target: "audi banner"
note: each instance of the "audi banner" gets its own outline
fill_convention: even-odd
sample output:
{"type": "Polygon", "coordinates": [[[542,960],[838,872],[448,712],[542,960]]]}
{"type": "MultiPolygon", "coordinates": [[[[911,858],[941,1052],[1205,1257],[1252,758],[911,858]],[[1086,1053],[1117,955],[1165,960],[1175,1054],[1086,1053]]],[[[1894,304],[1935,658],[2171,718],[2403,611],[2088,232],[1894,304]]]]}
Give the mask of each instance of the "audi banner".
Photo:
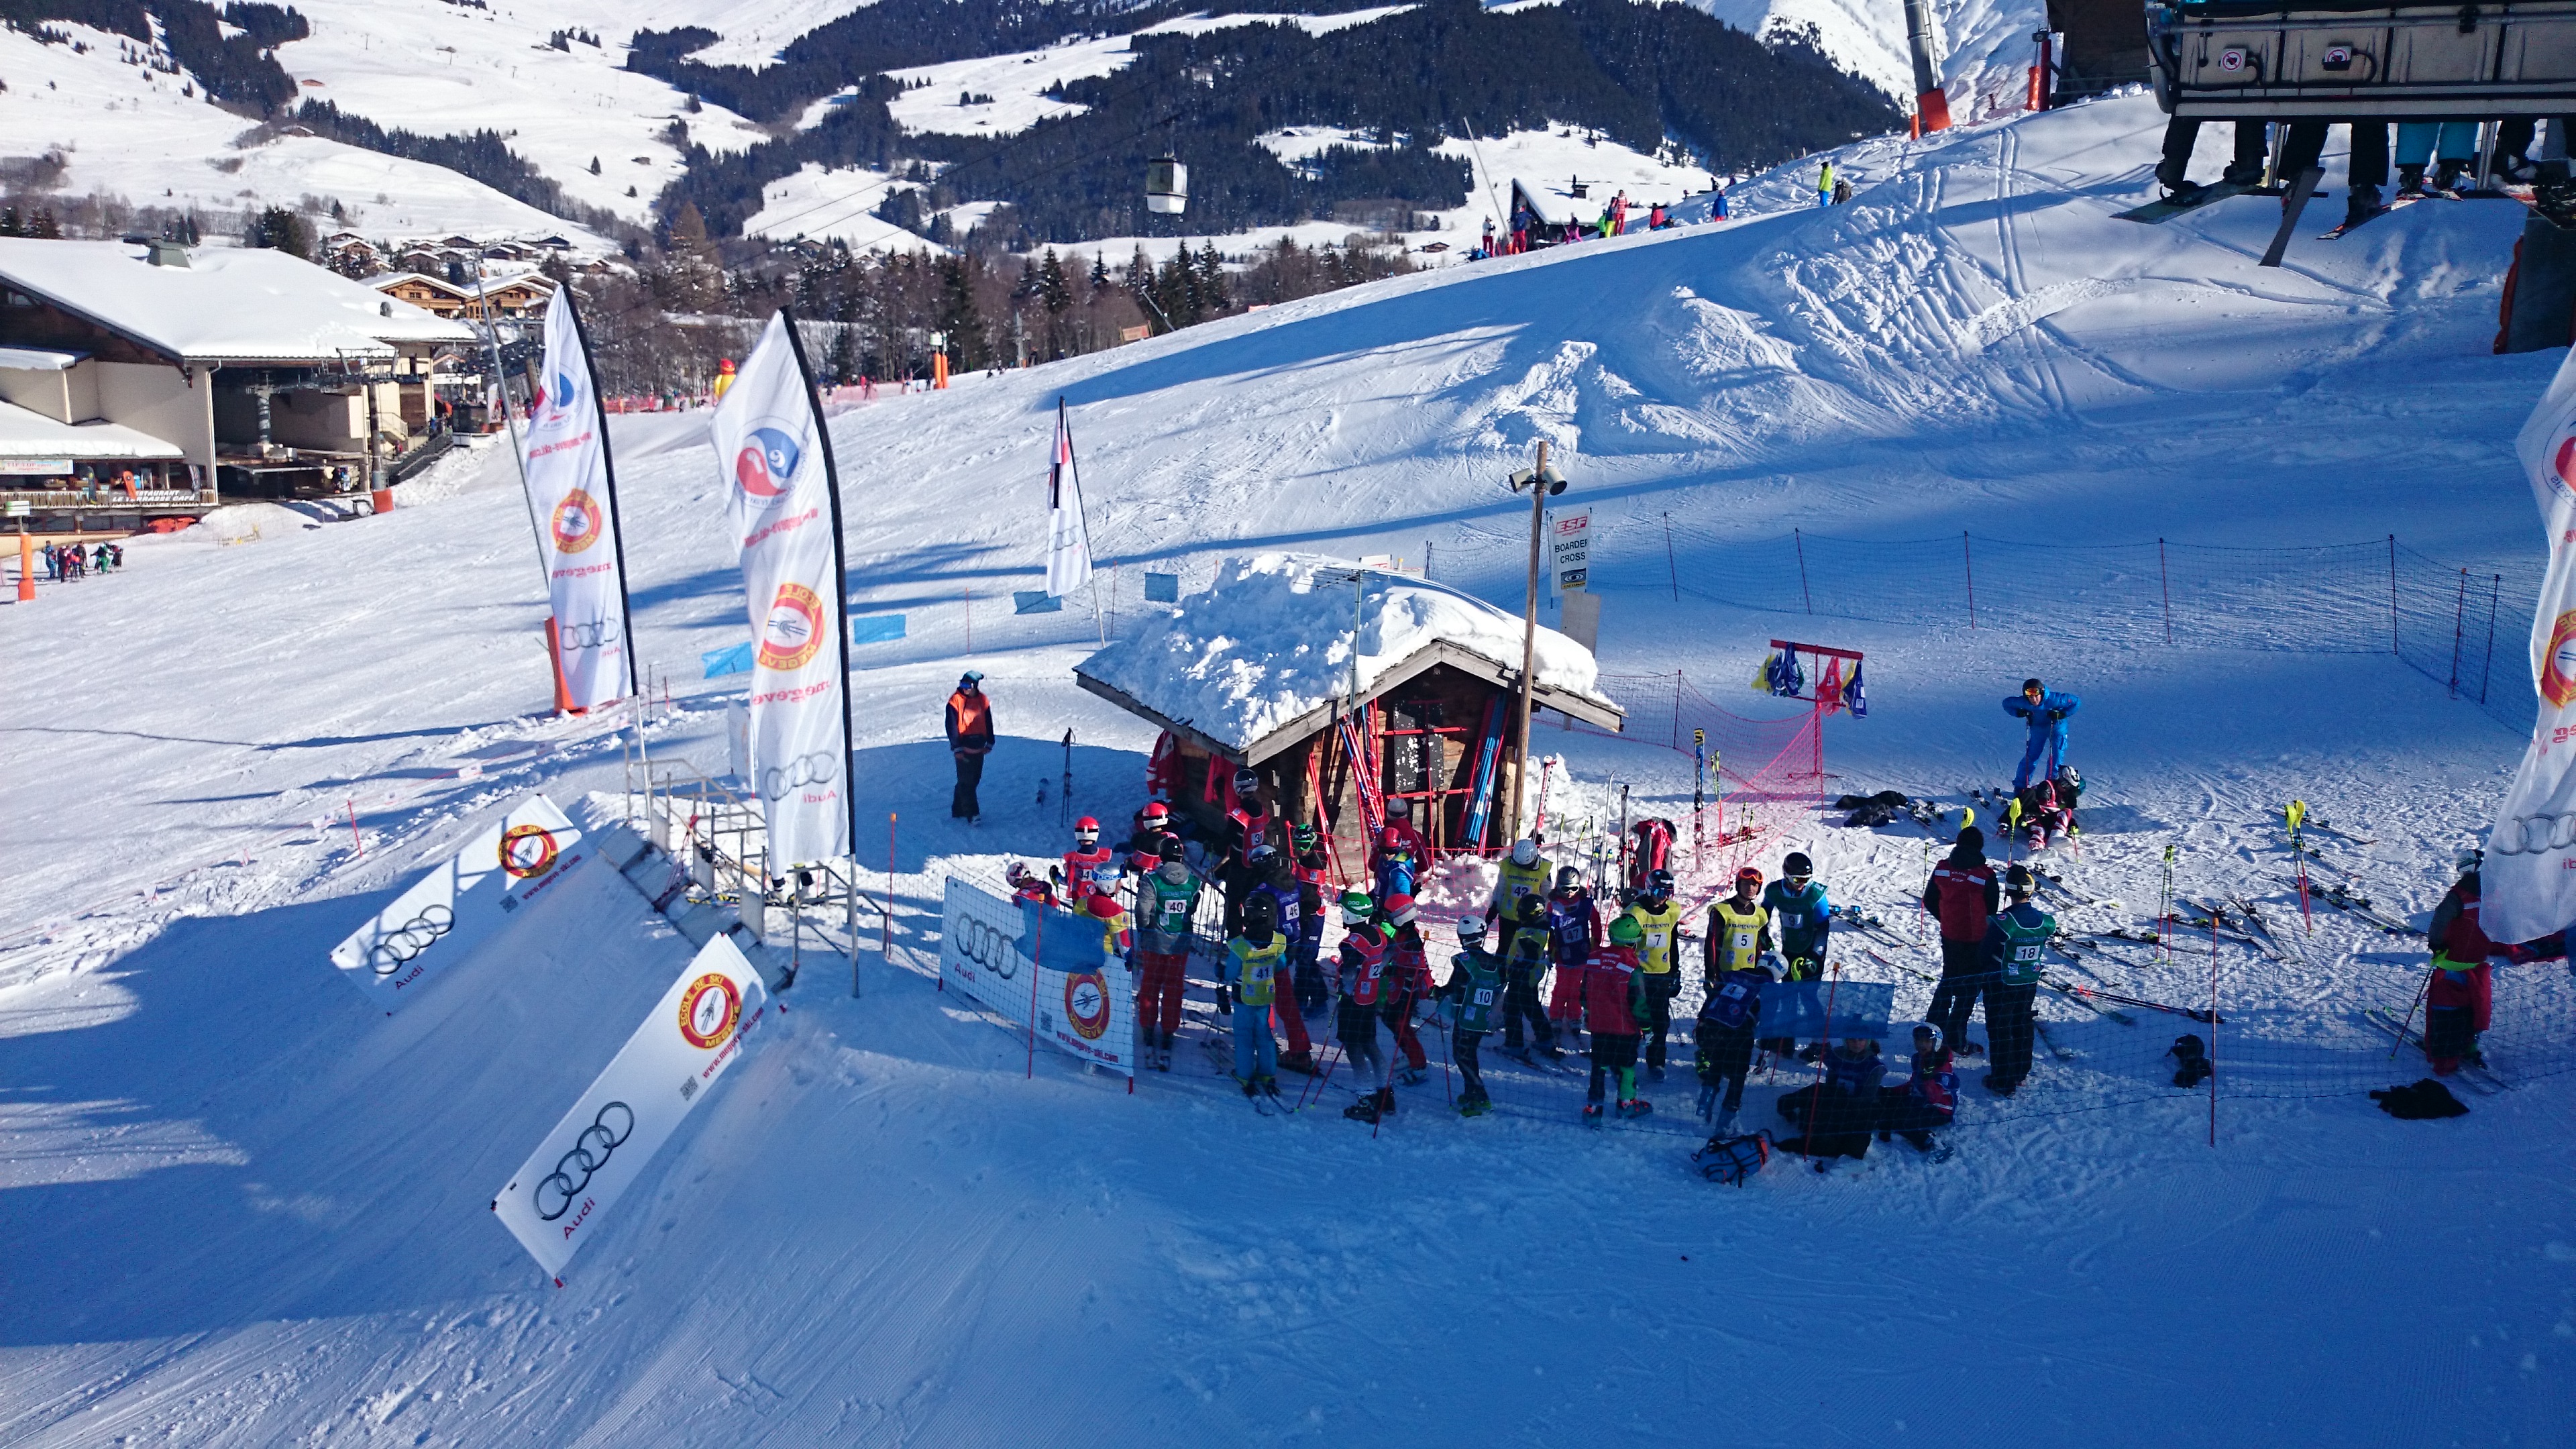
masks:
{"type": "Polygon", "coordinates": [[[830,467],[828,444],[792,327],[784,311],[775,315],[713,414],[710,428],[717,456],[727,473],[728,515],[746,586],[754,649],[749,694],[752,779],[762,800],[773,871],[850,854],[845,627],[837,484],[830,467]]]}
{"type": "Polygon", "coordinates": [[[470,955],[509,920],[547,894],[585,863],[589,854],[581,833],[545,795],[533,795],[475,836],[449,860],[441,863],[330,953],[335,966],[389,1015],[419,995],[428,983],[470,955]]]}
{"type": "Polygon", "coordinates": [[[533,403],[524,448],[524,477],[548,574],[561,670],[572,706],[588,710],[626,695],[633,677],[627,638],[628,613],[622,571],[622,547],[604,417],[570,288],[563,288],[546,311],[543,383],[533,403]]]}
{"type": "Polygon", "coordinates": [[[1128,964],[1105,952],[1100,922],[1090,917],[1002,897],[952,877],[946,881],[940,954],[942,974],[949,985],[1024,1031],[1032,1028],[1037,1041],[1114,1073],[1133,1077],[1137,1050],[1134,1013],[1135,981],[1128,964]]]}
{"type": "Polygon", "coordinates": [[[492,1210],[546,1272],[557,1279],[584,1241],[597,1236],[605,1213],[719,1078],[739,1059],[742,1040],[763,1020],[768,1002],[764,982],[728,936],[711,938],[573,1108],[562,1118],[492,1202],[492,1210]]]}
{"type": "Polygon", "coordinates": [[[2481,927],[2492,941],[2523,943],[2576,924],[2576,649],[2576,354],[2570,355],[2521,431],[2517,443],[2541,516],[2550,556],[2530,639],[2530,664],[2538,696],[2536,728],[2488,838],[2481,874],[2481,927]]]}

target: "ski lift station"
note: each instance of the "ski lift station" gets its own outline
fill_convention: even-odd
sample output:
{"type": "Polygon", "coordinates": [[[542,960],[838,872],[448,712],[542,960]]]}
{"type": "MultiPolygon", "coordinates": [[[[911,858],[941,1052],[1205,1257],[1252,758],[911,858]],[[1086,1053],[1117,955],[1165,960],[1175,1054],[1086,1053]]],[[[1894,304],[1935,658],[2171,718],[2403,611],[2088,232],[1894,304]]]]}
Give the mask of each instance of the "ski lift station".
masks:
{"type": "MultiPolygon", "coordinates": [[[[1291,821],[1323,823],[1343,861],[1366,858],[1366,830],[1385,800],[1407,800],[1416,826],[1434,850],[1493,849],[1509,841],[1506,811],[1516,743],[1514,698],[1524,640],[1521,616],[1409,573],[1311,555],[1276,553],[1225,560],[1209,590],[1184,597],[1175,612],[1086,658],[1074,671],[1080,686],[1161,728],[1149,783],[1211,837],[1223,822],[1233,771],[1247,765],[1263,776],[1270,801],[1291,821]]],[[[1601,691],[1593,653],[1563,633],[1536,629],[1533,707],[1606,730],[1620,730],[1624,712],[1601,691]]]]}

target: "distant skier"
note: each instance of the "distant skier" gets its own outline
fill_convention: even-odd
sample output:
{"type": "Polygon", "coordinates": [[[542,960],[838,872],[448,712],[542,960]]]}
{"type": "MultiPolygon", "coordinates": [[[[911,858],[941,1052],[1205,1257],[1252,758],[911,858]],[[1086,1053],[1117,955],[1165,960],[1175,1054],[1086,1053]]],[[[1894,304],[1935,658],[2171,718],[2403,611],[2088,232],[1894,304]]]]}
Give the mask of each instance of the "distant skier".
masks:
{"type": "Polygon", "coordinates": [[[1412,801],[1400,799],[1387,800],[1386,819],[1378,837],[1371,843],[1370,868],[1373,876],[1379,872],[1386,854],[1400,846],[1409,858],[1417,875],[1429,865],[1431,860],[1428,842],[1412,820],[1412,801]]]}
{"type": "Polygon", "coordinates": [[[1883,1089],[1878,1128],[1883,1138],[1891,1132],[1925,1153],[1939,1153],[1932,1133],[1951,1124],[1955,1115],[1958,1083],[1950,1056],[1937,1029],[1927,1025],[1914,1027],[1911,1072],[1906,1084],[1883,1089]]]}
{"type": "Polygon", "coordinates": [[[1922,894],[1921,904],[1938,922],[1942,967],[1928,1015],[1947,1043],[1963,1056],[1984,1050],[1966,1037],[1968,1023],[1987,980],[1983,954],[1991,916],[2001,908],[1997,874],[1984,856],[1984,833],[1975,826],[1963,827],[1949,855],[1935,868],[1922,894]]]}
{"type": "Polygon", "coordinates": [[[1075,822],[1074,847],[1063,854],[1057,875],[1064,885],[1067,899],[1080,901],[1095,893],[1116,893],[1124,872],[1118,854],[1101,842],[1101,829],[1095,817],[1084,815],[1075,822]]]}
{"type": "Polygon", "coordinates": [[[996,742],[991,704],[980,687],[984,675],[978,670],[964,672],[946,707],[946,736],[955,761],[956,781],[952,797],[952,818],[964,818],[972,825],[980,825],[980,805],[977,792],[986,759],[996,742]]]}
{"type": "Polygon", "coordinates": [[[1454,1021],[1450,1038],[1450,1054],[1460,1073],[1462,1085],[1458,1108],[1462,1117],[1480,1116],[1491,1110],[1491,1102],[1481,1075],[1480,1048],[1482,1040],[1500,1022],[1504,1010],[1506,962],[1485,947],[1487,928],[1482,917],[1468,916],[1459,918],[1455,928],[1461,949],[1452,958],[1448,980],[1438,988],[1438,995],[1453,1005],[1454,1021]]]}
{"type": "Polygon", "coordinates": [[[1531,1033],[1531,1050],[1552,1058],[1564,1055],[1556,1043],[1554,1029],[1539,1001],[1539,979],[1548,969],[1553,938],[1548,926],[1545,899],[1532,895],[1521,900],[1506,951],[1505,1051],[1524,1054],[1523,1024],[1526,1020],[1531,1033]]]}
{"type": "Polygon", "coordinates": [[[2031,902],[2036,882],[2026,866],[2013,865],[2005,877],[2006,909],[1990,919],[1984,946],[1986,1017],[1991,1042],[1990,1071],[1983,1083],[1998,1096],[2012,1096],[2031,1071],[2035,1026],[2035,997],[2046,946],[2058,929],[2054,917],[2031,902]]]}
{"type": "Polygon", "coordinates": [[[1019,901],[1050,907],[1056,903],[1055,891],[1049,880],[1034,873],[1023,863],[1013,860],[1006,868],[1005,878],[1019,901]]]}
{"type": "Polygon", "coordinates": [[[1537,841],[1524,837],[1514,843],[1501,866],[1495,894],[1484,913],[1489,924],[1500,920],[1508,925],[1518,920],[1522,899],[1544,899],[1550,887],[1553,873],[1551,863],[1542,855],[1537,841]]]}
{"type": "Polygon", "coordinates": [[[1395,1080],[1404,1086],[1418,1085],[1426,1078],[1427,1056],[1413,1022],[1413,1005],[1431,990],[1426,948],[1416,920],[1416,903],[1410,895],[1398,895],[1387,901],[1383,921],[1393,933],[1389,945],[1388,968],[1382,979],[1380,1011],[1404,1064],[1395,1070],[1395,1080]]]}
{"type": "Polygon", "coordinates": [[[1828,207],[1833,204],[1833,193],[1836,179],[1833,161],[1828,157],[1822,161],[1816,186],[1819,207],[1828,207]]]}
{"type": "Polygon", "coordinates": [[[1532,233],[1535,229],[1537,219],[1531,208],[1525,203],[1518,203],[1513,209],[1511,216],[1511,252],[1516,255],[1530,251],[1532,233]]]}
{"type": "Polygon", "coordinates": [[[1124,848],[1129,870],[1141,876],[1154,870],[1162,859],[1162,841],[1167,838],[1178,840],[1168,805],[1160,800],[1151,800],[1136,813],[1132,823],[1131,834],[1124,848]]]}
{"type": "Polygon", "coordinates": [[[1798,1135],[1777,1141],[1779,1148],[1814,1158],[1820,1172],[1836,1157],[1864,1158],[1882,1112],[1885,1065],[1877,1041],[1862,1037],[1846,1037],[1824,1057],[1824,1081],[1782,1095],[1777,1109],[1798,1135]]]}
{"type": "Polygon", "coordinates": [[[2080,698],[2066,692],[2047,690],[2037,677],[2026,680],[2019,695],[2001,701],[2005,713],[2023,719],[2027,727],[2026,750],[2015,776],[2013,788],[2016,793],[2026,788],[2044,752],[2048,758],[2048,774],[2053,775],[2064,762],[2069,738],[2065,720],[2080,708],[2080,698]]]}
{"type": "Polygon", "coordinates": [[[1234,993],[1233,1032],[1236,1076],[1246,1097],[1276,1097],[1276,1047],[1268,1023],[1285,954],[1285,943],[1272,922],[1267,898],[1257,898],[1247,904],[1241,929],[1229,940],[1225,976],[1234,993]]]}
{"type": "Polygon", "coordinates": [[[1590,1126],[1600,1124],[1606,1078],[1616,1078],[1616,1111],[1621,1118],[1641,1117],[1651,1112],[1651,1103],[1637,1095],[1635,1067],[1645,995],[1635,949],[1643,934],[1634,919],[1623,915],[1611,924],[1608,942],[1593,951],[1579,967],[1583,1018],[1592,1038],[1592,1063],[1583,1117],[1590,1126]]]}
{"type": "Polygon", "coordinates": [[[1783,878],[1765,887],[1760,900],[1778,934],[1780,954],[1793,964],[1793,979],[1813,979],[1820,976],[1827,957],[1831,925],[1831,906],[1824,886],[1813,879],[1812,860],[1803,852],[1789,852],[1783,859],[1783,878]]]}
{"type": "Polygon", "coordinates": [[[1254,869],[1260,878],[1248,900],[1265,897],[1272,903],[1272,918],[1286,945],[1287,965],[1283,968],[1282,989],[1276,1001],[1276,1012],[1290,1045],[1280,1059],[1281,1067],[1309,1074],[1316,1072],[1309,1032],[1295,994],[1297,958],[1306,932],[1305,888],[1288,858],[1266,846],[1256,847],[1254,869]]]}
{"type": "Polygon", "coordinates": [[[1141,918],[1137,1020],[1150,1064],[1158,1070],[1170,1071],[1170,1053],[1182,1014],[1187,959],[1193,942],[1193,923],[1201,886],[1182,857],[1180,841],[1171,837],[1154,870],[1143,878],[1138,893],[1138,913],[1141,918]]]}
{"type": "Polygon", "coordinates": [[[1292,868],[1300,890],[1299,933],[1289,946],[1295,973],[1295,998],[1301,1011],[1318,1011],[1328,1003],[1329,991],[1319,963],[1320,947],[1326,924],[1324,887],[1330,876],[1330,864],[1322,845],[1320,829],[1313,824],[1300,824],[1291,828],[1292,868]]]}
{"type": "Polygon", "coordinates": [[[2080,774],[2073,765],[2060,765],[2053,776],[2036,781],[2015,796],[2021,808],[2019,827],[2025,834],[2027,848],[2034,853],[2077,834],[2075,811],[2083,787],[2080,774]]]}
{"type": "Polygon", "coordinates": [[[1350,890],[1341,898],[1346,932],[1341,942],[1339,968],[1341,995],[1335,1029],[1353,1073],[1351,1079],[1369,1094],[1346,1110],[1344,1116],[1373,1123],[1394,1110],[1394,1097],[1377,1039],[1377,1011],[1386,973],[1391,965],[1392,938],[1378,920],[1375,903],[1364,891],[1350,890]]]}
{"type": "Polygon", "coordinates": [[[1659,201],[1651,205],[1648,218],[1648,231],[1658,231],[1670,227],[1672,222],[1663,203],[1659,201]]]}
{"type": "Polygon", "coordinates": [[[1723,222],[1731,219],[1728,189],[1721,185],[1712,176],[1712,222],[1723,222]]]}
{"type": "Polygon", "coordinates": [[[1249,768],[1236,771],[1232,781],[1234,801],[1227,810],[1221,847],[1221,861],[1212,875],[1224,896],[1227,927],[1232,932],[1247,893],[1260,881],[1260,873],[1252,868],[1251,855],[1255,848],[1268,846],[1276,817],[1262,804],[1260,777],[1249,768]]]}
{"type": "Polygon", "coordinates": [[[1758,966],[1773,949],[1769,911],[1760,901],[1764,878],[1758,868],[1746,865],[1737,871],[1734,893],[1710,905],[1703,945],[1703,985],[1713,991],[1724,973],[1758,966]]]}
{"type": "Polygon", "coordinates": [[[1417,856],[1407,837],[1409,832],[1391,823],[1383,830],[1373,863],[1375,889],[1373,893],[1383,906],[1398,897],[1411,897],[1415,892],[1418,880],[1417,856]]]}

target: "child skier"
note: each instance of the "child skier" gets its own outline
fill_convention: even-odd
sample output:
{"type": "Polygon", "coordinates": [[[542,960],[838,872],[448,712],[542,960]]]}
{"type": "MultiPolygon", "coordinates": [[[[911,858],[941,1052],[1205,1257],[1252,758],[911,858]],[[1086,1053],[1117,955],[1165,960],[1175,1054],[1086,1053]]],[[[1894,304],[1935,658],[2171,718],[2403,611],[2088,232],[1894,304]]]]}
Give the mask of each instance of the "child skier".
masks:
{"type": "Polygon", "coordinates": [[[1547,1012],[1555,1031],[1580,1040],[1584,964],[1599,947],[1603,935],[1600,914],[1576,867],[1566,867],[1559,870],[1556,887],[1546,898],[1555,972],[1547,1012]]]}
{"type": "Polygon", "coordinates": [[[1410,898],[1414,893],[1417,877],[1416,855],[1408,831],[1390,823],[1382,833],[1374,861],[1375,896],[1383,905],[1398,897],[1410,898]]]}
{"type": "Polygon", "coordinates": [[[1552,877],[1552,867],[1533,838],[1523,838],[1516,841],[1502,864],[1495,895],[1484,913],[1489,925],[1499,920],[1508,926],[1519,921],[1523,899],[1544,899],[1552,877]]]}
{"type": "MultiPolygon", "coordinates": [[[[1803,852],[1791,852],[1783,859],[1783,879],[1765,887],[1761,901],[1779,935],[1780,952],[1788,964],[1785,980],[1814,980],[1822,978],[1830,932],[1831,909],[1825,888],[1813,879],[1812,861],[1803,852]]],[[[1820,1039],[1801,1058],[1812,1061],[1823,1056],[1824,1044],[1820,1039]]]]}
{"type": "Polygon", "coordinates": [[[1346,930],[1339,952],[1341,996],[1335,1028],[1353,1072],[1353,1079],[1370,1093],[1344,1111],[1346,1117],[1373,1123],[1394,1110],[1393,1090],[1386,1082],[1385,1063],[1377,1045],[1377,1016],[1384,976],[1390,965],[1391,939],[1376,918],[1375,904],[1365,892],[1354,889],[1344,894],[1342,903],[1346,930]]]}
{"type": "Polygon", "coordinates": [[[1644,988],[1635,949],[1643,934],[1634,920],[1623,915],[1611,924],[1608,944],[1592,952],[1580,967],[1581,995],[1585,1021],[1592,1035],[1592,1065],[1583,1117],[1588,1126],[1600,1125],[1606,1077],[1615,1074],[1617,1081],[1617,1113],[1624,1119],[1649,1114],[1652,1105],[1636,1094],[1635,1074],[1640,1020],[1644,1012],[1644,988]]]}
{"type": "Polygon", "coordinates": [[[1509,944],[1504,954],[1506,965],[1506,991],[1504,1017],[1505,1050],[1530,1059],[1523,1042],[1523,1022],[1528,1024],[1534,1049],[1552,1059],[1565,1055],[1556,1044],[1554,1028],[1539,1003],[1539,980],[1549,966],[1552,936],[1547,926],[1545,901],[1531,895],[1522,899],[1517,925],[1508,935],[1509,944]]]}
{"type": "Polygon", "coordinates": [[[1454,1014],[1451,1041],[1451,1055],[1463,1082],[1458,1111],[1467,1118],[1489,1113],[1492,1104],[1482,1081],[1479,1051],[1481,1042],[1503,1015],[1505,960],[1485,949],[1486,925],[1481,917],[1467,916],[1456,923],[1461,950],[1452,957],[1449,979],[1437,990],[1454,1014]]]}
{"type": "Polygon", "coordinates": [[[1420,1085],[1427,1077],[1427,1055],[1413,1023],[1413,1005],[1432,989],[1425,945],[1416,921],[1416,905],[1411,895],[1397,895],[1387,901],[1383,923],[1394,931],[1389,948],[1389,966],[1381,982],[1381,1012],[1405,1064],[1396,1070],[1395,1083],[1407,1086],[1420,1085]]]}
{"type": "Polygon", "coordinates": [[[1063,855],[1059,872],[1068,900],[1083,901],[1096,892],[1115,892],[1122,873],[1116,852],[1100,843],[1101,831],[1096,818],[1086,815],[1076,821],[1074,832],[1075,847],[1063,855]]]}
{"type": "Polygon", "coordinates": [[[1713,1139],[1732,1133],[1753,1057],[1755,1033],[1761,1005],[1760,988],[1773,979],[1767,970],[1756,966],[1725,972],[1703,1002],[1694,1026],[1695,1067],[1701,1082],[1699,1115],[1712,1122],[1713,1139]],[[1722,1082],[1726,1087],[1721,1105],[1718,1089],[1722,1082]]]}
{"type": "Polygon", "coordinates": [[[1879,1128],[1880,1140],[1886,1140],[1891,1133],[1902,1137],[1908,1144],[1938,1160],[1948,1157],[1947,1149],[1937,1148],[1932,1133],[1949,1125],[1955,1116],[1958,1081],[1937,1028],[1922,1024],[1914,1029],[1910,1079],[1901,1086],[1883,1089],[1879,1128]]]}
{"type": "Polygon", "coordinates": [[[2054,917],[2031,902],[2036,882],[2026,866],[2013,865],[2005,878],[2006,909],[1990,919],[1983,952],[1984,989],[1991,1050],[1990,1071],[1983,1083],[1999,1096],[2011,1096],[2030,1073],[2035,1029],[2035,995],[2046,946],[2058,929],[2054,917]]]}
{"type": "Polygon", "coordinates": [[[1736,873],[1734,893],[1711,904],[1703,946],[1703,984],[1713,991],[1723,974],[1753,967],[1772,951],[1769,910],[1761,902],[1763,878],[1759,869],[1747,865],[1736,873]]]}
{"type": "Polygon", "coordinates": [[[1039,877],[1021,862],[1012,861],[1006,869],[1006,881],[1012,889],[1017,900],[1045,907],[1053,906],[1057,901],[1052,885],[1047,879],[1039,877]]]}
{"type": "Polygon", "coordinates": [[[1167,837],[1155,870],[1143,879],[1137,895],[1142,922],[1137,1019],[1149,1064],[1156,1070],[1169,1071],[1174,1038],[1182,1013],[1187,958],[1192,944],[1192,924],[1202,887],[1184,861],[1181,841],[1167,837]]]}
{"type": "Polygon", "coordinates": [[[2026,749],[2012,785],[2016,794],[2027,788],[2043,752],[2048,753],[2050,776],[2065,763],[2068,735],[2065,720],[2081,706],[2079,696],[2045,689],[2038,678],[2026,679],[2019,695],[2001,701],[2005,713],[2023,719],[2028,727],[2026,749]]]}
{"type": "Polygon", "coordinates": [[[1669,870],[1655,868],[1647,878],[1642,891],[1628,906],[1624,916],[1636,923],[1641,933],[1637,951],[1645,992],[1645,1014],[1640,1023],[1645,1035],[1645,1061],[1650,1080],[1661,1082],[1666,1064],[1672,1002],[1678,993],[1680,980],[1675,954],[1681,908],[1672,900],[1674,881],[1669,870]]]}
{"type": "Polygon", "coordinates": [[[1271,1035],[1268,1021],[1285,955],[1285,942],[1271,919],[1271,902],[1265,897],[1246,902],[1242,929],[1228,942],[1228,958],[1223,972],[1235,998],[1233,1029],[1236,1077],[1248,1098],[1260,1095],[1276,1099],[1276,1044],[1271,1035]]]}
{"type": "Polygon", "coordinates": [[[1781,1148],[1817,1159],[1817,1171],[1823,1171],[1834,1157],[1864,1158],[1881,1112],[1885,1067],[1876,1041],[1862,1037],[1847,1037],[1824,1058],[1825,1080],[1783,1095],[1777,1109],[1798,1135],[1777,1142],[1781,1148]]]}
{"type": "MultiPolygon", "coordinates": [[[[1255,857],[1262,866],[1264,877],[1253,889],[1253,898],[1266,898],[1271,902],[1273,919],[1287,949],[1289,965],[1283,979],[1293,988],[1295,957],[1305,926],[1304,903],[1305,889],[1288,858],[1265,846],[1256,848],[1255,857]]],[[[1282,988],[1275,1003],[1276,1013],[1288,1038],[1288,1049],[1280,1056],[1281,1067],[1313,1075],[1317,1071],[1307,1024],[1291,989],[1282,988]]]]}

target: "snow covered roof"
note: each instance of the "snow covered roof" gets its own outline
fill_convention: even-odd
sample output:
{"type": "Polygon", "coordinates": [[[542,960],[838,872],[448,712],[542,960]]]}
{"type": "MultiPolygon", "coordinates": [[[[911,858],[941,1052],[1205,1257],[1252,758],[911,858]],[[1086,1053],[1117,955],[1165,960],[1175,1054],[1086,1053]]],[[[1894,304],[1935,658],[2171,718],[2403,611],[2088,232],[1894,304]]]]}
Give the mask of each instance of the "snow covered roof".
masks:
{"type": "MultiPolygon", "coordinates": [[[[1311,554],[1267,553],[1223,561],[1211,589],[1183,599],[1178,611],[1093,654],[1075,668],[1082,687],[1250,763],[1306,740],[1349,698],[1356,613],[1360,698],[1374,698],[1441,663],[1500,684],[1517,676],[1523,629],[1521,617],[1445,586],[1401,574],[1367,570],[1356,602],[1349,575],[1359,565],[1311,554]]],[[[1623,713],[1599,690],[1592,652],[1563,634],[1541,626],[1536,633],[1535,701],[1605,728],[1619,729],[1623,713]]]]}
{"type": "Polygon", "coordinates": [[[130,428],[104,421],[69,425],[8,402],[0,402],[0,458],[48,458],[78,460],[181,460],[185,455],[178,447],[130,428]]]}
{"type": "Polygon", "coordinates": [[[1579,199],[1572,195],[1573,178],[1552,182],[1515,176],[1511,182],[1515,202],[1526,202],[1542,221],[1554,227],[1572,223],[1588,226],[1598,222],[1610,197],[1618,188],[1598,179],[1584,182],[1586,197],[1579,199]]]}
{"type": "Polygon", "coordinates": [[[36,371],[66,371],[90,355],[85,352],[45,348],[0,346],[0,368],[36,371]]]}
{"type": "Polygon", "coordinates": [[[0,280],[165,354],[190,362],[312,362],[351,356],[389,356],[392,343],[471,341],[472,330],[279,251],[261,248],[198,248],[184,267],[151,265],[142,246],[118,242],[0,238],[0,280]]]}

